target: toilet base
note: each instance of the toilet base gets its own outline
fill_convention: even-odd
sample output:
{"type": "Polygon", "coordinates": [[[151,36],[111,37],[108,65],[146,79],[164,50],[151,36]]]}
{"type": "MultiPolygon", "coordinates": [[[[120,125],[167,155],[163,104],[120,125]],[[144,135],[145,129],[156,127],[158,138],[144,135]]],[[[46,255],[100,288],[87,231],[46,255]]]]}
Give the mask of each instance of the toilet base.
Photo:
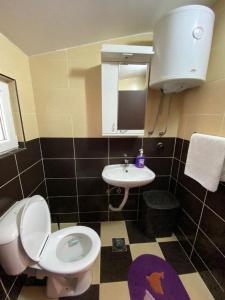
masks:
{"type": "Polygon", "coordinates": [[[48,277],[47,282],[47,295],[49,298],[68,297],[73,296],[77,296],[83,294],[90,286],[92,282],[92,273],[89,269],[88,271],[84,272],[77,277],[70,277],[56,276],[52,276],[48,277]]]}

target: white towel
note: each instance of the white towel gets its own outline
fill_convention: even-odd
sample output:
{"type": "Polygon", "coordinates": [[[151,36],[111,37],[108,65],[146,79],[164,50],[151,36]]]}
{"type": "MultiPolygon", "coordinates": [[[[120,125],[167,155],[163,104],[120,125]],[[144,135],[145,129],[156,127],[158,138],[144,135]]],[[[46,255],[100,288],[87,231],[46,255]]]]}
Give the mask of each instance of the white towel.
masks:
{"type": "Polygon", "coordinates": [[[225,181],[225,165],[224,161],[225,157],[225,138],[195,133],[191,137],[184,173],[198,182],[209,191],[214,192],[217,190],[220,181],[225,181]]]}

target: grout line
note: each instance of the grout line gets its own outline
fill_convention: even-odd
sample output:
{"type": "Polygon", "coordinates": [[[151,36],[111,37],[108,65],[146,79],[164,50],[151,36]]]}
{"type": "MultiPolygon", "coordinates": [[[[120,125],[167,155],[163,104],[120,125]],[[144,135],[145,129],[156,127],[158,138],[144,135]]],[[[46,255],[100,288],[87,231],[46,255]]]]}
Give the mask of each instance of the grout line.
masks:
{"type": "MultiPolygon", "coordinates": [[[[43,157],[44,160],[70,160],[74,159],[79,160],[92,160],[96,159],[100,160],[117,159],[124,159],[124,157],[122,156],[110,156],[109,153],[110,150],[108,150],[108,156],[106,157],[75,157],[77,158],[71,157],[43,157]]],[[[171,159],[174,157],[172,156],[145,156],[145,158],[150,159],[171,159]]],[[[128,156],[127,158],[131,159],[135,159],[137,157],[133,156],[128,156]]]]}
{"type": "Polygon", "coordinates": [[[210,207],[206,204],[205,203],[205,207],[215,214],[222,222],[225,222],[225,219],[222,218],[224,217],[222,217],[210,207]]]}
{"type": "MultiPolygon", "coordinates": [[[[206,268],[216,283],[223,292],[225,291],[217,280],[211,272],[211,271],[202,259],[198,252],[197,252],[195,248],[194,252],[195,251],[199,258],[206,268]]],[[[185,250],[179,240],[178,238],[178,242],[186,256],[187,256],[190,262],[196,271],[200,276],[201,277],[200,273],[197,269],[192,261],[187,254],[185,250]]],[[[181,231],[182,233],[187,240],[188,243],[190,244],[189,240],[186,237],[183,233],[182,229],[181,231]]],[[[210,293],[211,293],[210,290],[207,285],[204,281],[203,279],[202,279],[205,284],[207,287],[210,293]]],[[[179,226],[178,227],[180,230],[179,226]]]]}
{"type": "Polygon", "coordinates": [[[54,198],[63,198],[61,197],[66,198],[72,198],[76,197],[76,195],[72,196],[65,195],[67,196],[63,195],[65,196],[61,195],[63,196],[50,196],[48,197],[49,199],[54,198]]]}
{"type": "Polygon", "coordinates": [[[204,235],[209,241],[209,243],[210,241],[212,245],[213,243],[213,246],[217,249],[218,253],[219,251],[220,253],[225,259],[225,255],[218,247],[211,239],[204,231],[205,230],[202,230],[199,226],[199,230],[200,230],[203,235],[204,233],[204,235]]]}
{"type": "MultiPolygon", "coordinates": [[[[46,180],[67,180],[76,179],[76,177],[46,177],[46,180]]],[[[86,178],[88,178],[87,176],[86,178]]],[[[95,178],[94,176],[93,178],[95,178]]]]}
{"type": "Polygon", "coordinates": [[[190,252],[190,257],[191,259],[194,249],[194,248],[196,241],[199,230],[200,224],[202,217],[204,208],[207,195],[207,191],[206,191],[204,199],[202,208],[201,213],[200,215],[197,229],[193,243],[191,253],[190,252]]]}
{"type": "MultiPolygon", "coordinates": [[[[82,214],[87,214],[92,213],[90,214],[97,213],[106,213],[109,211],[107,210],[103,210],[101,211],[80,211],[79,213],[82,214]]],[[[58,213],[51,213],[51,215],[70,215],[78,213],[78,212],[76,211],[72,212],[68,212],[58,213]]],[[[124,212],[135,212],[138,210],[127,209],[125,210],[122,211],[124,212]]],[[[124,221],[126,220],[121,220],[124,221]]]]}
{"type": "Polygon", "coordinates": [[[12,285],[7,294],[8,299],[10,299],[10,297],[9,296],[12,289],[14,285],[18,278],[18,277],[17,275],[13,283],[12,284],[12,285]]]}
{"type": "Polygon", "coordinates": [[[181,183],[179,182],[178,184],[180,185],[188,192],[198,200],[202,203],[204,202],[204,199],[202,200],[191,191],[181,183]]]}
{"type": "Polygon", "coordinates": [[[194,220],[184,208],[181,209],[190,220],[191,221],[193,222],[196,227],[198,227],[198,222],[197,224],[195,220],[194,222],[194,220]]]}
{"type": "Polygon", "coordinates": [[[44,179],[45,185],[45,189],[47,197],[47,203],[48,201],[48,192],[46,178],[46,174],[44,164],[43,154],[41,142],[41,140],[39,137],[39,146],[41,154],[42,165],[43,169],[44,179]]]}
{"type": "Polygon", "coordinates": [[[17,175],[3,184],[0,186],[0,189],[5,186],[18,177],[19,177],[19,174],[17,175]]]}
{"type": "Polygon", "coordinates": [[[5,300],[10,300],[10,298],[9,298],[6,290],[1,278],[0,279],[0,285],[1,285],[3,290],[5,293],[5,300]]]}
{"type": "MultiPolygon", "coordinates": [[[[178,228],[183,235],[190,246],[192,247],[192,243],[191,242],[188,238],[184,232],[180,227],[181,226],[177,225],[178,228]]],[[[187,255],[188,255],[188,254],[187,253],[187,255]]]]}
{"type": "MultiPolygon", "coordinates": [[[[210,270],[202,259],[200,255],[199,254],[195,248],[194,250],[198,256],[201,260],[203,264],[204,264],[208,271],[211,275],[218,285],[222,290],[223,292],[224,290],[218,282],[214,276],[211,272],[210,270]]],[[[188,258],[192,265],[198,273],[199,273],[197,269],[191,259],[191,255],[189,259],[189,257],[179,240],[180,239],[177,239],[182,249],[188,258]]],[[[179,229],[185,238],[187,242],[188,242],[190,246],[192,246],[189,240],[180,228],[178,225],[178,227],[179,229]]],[[[206,286],[208,287],[207,284],[206,286]]]]}
{"type": "Polygon", "coordinates": [[[172,176],[171,176],[174,181],[176,181],[176,179],[172,176]]]}
{"type": "MultiPolygon", "coordinates": [[[[109,204],[110,206],[110,188],[108,184],[107,185],[107,192],[108,190],[107,195],[108,204],[107,202],[108,208],[107,212],[108,214],[108,222],[110,218],[109,204]]],[[[110,138],[108,138],[108,142],[107,143],[108,147],[107,152],[108,158],[107,156],[108,166],[110,163],[110,138]]]]}
{"type": "MultiPolygon", "coordinates": [[[[175,156],[174,159],[178,162],[180,162],[180,159],[177,159],[175,156]]],[[[182,161],[181,160],[181,162],[182,162],[182,161]]]]}
{"type": "Polygon", "coordinates": [[[141,190],[139,186],[138,196],[137,203],[137,223],[139,219],[139,212],[140,202],[141,190]]]}
{"type": "Polygon", "coordinates": [[[17,159],[15,154],[14,153],[15,163],[16,161],[16,166],[18,174],[18,178],[19,180],[22,193],[23,199],[24,197],[24,193],[21,179],[19,171],[17,159]]]}
{"type": "Polygon", "coordinates": [[[30,197],[32,193],[33,194],[45,180],[44,178],[36,187],[27,197],[30,197]]]}
{"type": "Polygon", "coordinates": [[[107,157],[108,163],[109,165],[110,157],[110,138],[107,138],[107,157]]]}
{"type": "Polygon", "coordinates": [[[77,196],[76,194],[76,198],[77,210],[78,216],[78,222],[80,222],[80,215],[79,208],[78,193],[78,184],[77,171],[76,158],[75,160],[76,156],[75,140],[73,137],[73,143],[74,159],[74,169],[75,175],[74,173],[75,177],[76,191],[77,196]]]}
{"type": "Polygon", "coordinates": [[[174,156],[175,152],[176,142],[177,139],[175,137],[174,141],[173,152],[172,162],[171,162],[170,177],[169,182],[168,191],[170,191],[171,181],[172,172],[174,161],[174,156]]]}
{"type": "MultiPolygon", "coordinates": [[[[175,187],[175,191],[174,194],[176,194],[178,182],[180,170],[180,162],[179,160],[177,175],[175,187]]],[[[182,141],[182,142],[180,154],[180,158],[181,160],[183,150],[184,140],[183,138],[182,141]]]]}
{"type": "Polygon", "coordinates": [[[43,157],[43,160],[72,160],[75,158],[73,157],[64,157],[66,158],[62,157],[43,157]]]}
{"type": "Polygon", "coordinates": [[[178,238],[177,240],[183,252],[188,259],[191,264],[197,273],[198,273],[198,271],[193,263],[190,258],[187,254],[185,250],[181,244],[178,238]]]}
{"type": "MultiPolygon", "coordinates": [[[[181,186],[189,193],[199,201],[202,203],[203,203],[203,200],[202,200],[197,196],[190,190],[180,182],[178,184],[181,186]]],[[[207,204],[205,204],[206,209],[207,208],[214,213],[217,217],[221,219],[221,221],[225,222],[225,219],[221,216],[207,204]]],[[[172,175],[171,177],[175,180],[176,180],[172,175]]],[[[183,163],[182,161],[181,163],[183,163]]],[[[222,184],[221,182],[220,184],[222,184]]]]}
{"type": "Polygon", "coordinates": [[[20,175],[24,173],[36,165],[40,162],[41,162],[42,159],[39,159],[39,160],[35,162],[35,163],[31,165],[27,168],[20,172],[20,175]]]}
{"type": "MultiPolygon", "coordinates": [[[[77,196],[80,197],[91,197],[89,196],[93,197],[102,196],[107,196],[106,192],[105,194],[81,194],[77,196]]],[[[73,194],[71,195],[57,195],[49,196],[49,198],[55,198],[59,197],[57,198],[64,197],[76,197],[77,195],[78,194],[73,194]]],[[[115,195],[121,195],[119,194],[112,194],[115,195]]],[[[131,194],[134,195],[138,195],[136,194],[131,194]]]]}
{"type": "MultiPolygon", "coordinates": [[[[65,49],[65,59],[66,65],[65,63],[66,67],[66,71],[68,75],[69,73],[69,58],[68,49],[69,48],[65,49]]],[[[67,88],[70,88],[70,76],[67,76],[68,80],[67,78],[67,88]]]]}
{"type": "MultiPolygon", "coordinates": [[[[51,179],[49,180],[58,179],[62,180],[69,179],[77,179],[75,178],[80,179],[102,179],[102,177],[101,176],[97,176],[89,177],[91,176],[87,177],[89,176],[85,177],[46,177],[46,179],[51,179]]],[[[163,174],[165,175],[156,175],[156,177],[168,177],[171,175],[167,174],[163,174]]]]}
{"type": "MultiPolygon", "coordinates": [[[[193,219],[186,211],[186,210],[182,208],[182,210],[186,215],[197,227],[197,231],[198,230],[198,228],[199,226],[199,229],[205,236],[213,245],[220,253],[225,259],[225,255],[213,241],[207,234],[200,226],[200,225],[198,226],[198,225],[193,219]]],[[[182,229],[177,225],[180,230],[187,239],[188,239],[186,235],[184,233],[182,229]]],[[[196,234],[197,232],[196,230],[196,234]]],[[[191,246],[193,246],[192,244],[191,246]]]]}
{"type": "Polygon", "coordinates": [[[213,274],[209,268],[200,255],[196,249],[194,249],[195,252],[199,258],[206,268],[210,274],[213,278],[214,280],[222,291],[225,292],[224,288],[223,288],[213,274]]]}
{"type": "MultiPolygon", "coordinates": [[[[107,209],[105,212],[105,210],[103,211],[83,211],[79,212],[82,214],[91,213],[97,213],[102,212],[103,213],[107,213],[107,209]]],[[[124,210],[122,211],[131,212],[136,212],[136,210],[124,210]]]]}

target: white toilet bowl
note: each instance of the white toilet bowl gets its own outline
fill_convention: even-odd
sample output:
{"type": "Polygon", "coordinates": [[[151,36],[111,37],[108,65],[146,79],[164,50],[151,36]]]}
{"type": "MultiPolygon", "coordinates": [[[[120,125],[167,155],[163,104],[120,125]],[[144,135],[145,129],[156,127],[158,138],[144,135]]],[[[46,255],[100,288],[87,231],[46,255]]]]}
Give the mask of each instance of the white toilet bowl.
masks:
{"type": "Polygon", "coordinates": [[[74,226],[57,231],[51,234],[41,254],[38,264],[42,269],[50,273],[48,276],[47,287],[47,295],[52,298],[66,296],[73,296],[82,294],[88,289],[92,281],[92,275],[90,269],[97,257],[100,247],[98,235],[90,228],[82,226],[74,226]]]}
{"type": "Polygon", "coordinates": [[[38,277],[47,276],[47,294],[49,298],[54,298],[79,295],[85,292],[91,284],[92,280],[92,274],[90,269],[99,254],[101,245],[99,237],[95,231],[90,228],[83,226],[76,226],[70,227],[51,233],[51,224],[49,208],[44,198],[38,195],[22,200],[25,204],[18,203],[18,209],[15,204],[0,220],[0,229],[4,234],[5,240],[8,234],[13,237],[10,243],[7,237],[7,244],[0,240],[0,261],[8,274],[18,274],[24,271],[27,267],[33,269],[33,273],[38,277]],[[9,262],[7,260],[7,252],[14,253],[16,270],[13,266],[12,255],[9,262]]]}

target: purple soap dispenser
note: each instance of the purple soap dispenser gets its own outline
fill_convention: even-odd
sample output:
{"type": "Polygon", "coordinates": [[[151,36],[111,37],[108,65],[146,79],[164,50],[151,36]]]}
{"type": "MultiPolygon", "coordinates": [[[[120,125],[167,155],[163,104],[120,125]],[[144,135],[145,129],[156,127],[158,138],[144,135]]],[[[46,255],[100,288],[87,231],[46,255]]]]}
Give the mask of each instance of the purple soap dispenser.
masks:
{"type": "Polygon", "coordinates": [[[135,166],[138,168],[143,168],[144,166],[145,158],[143,154],[143,149],[141,149],[140,148],[139,153],[136,158],[135,162],[135,166]]]}

